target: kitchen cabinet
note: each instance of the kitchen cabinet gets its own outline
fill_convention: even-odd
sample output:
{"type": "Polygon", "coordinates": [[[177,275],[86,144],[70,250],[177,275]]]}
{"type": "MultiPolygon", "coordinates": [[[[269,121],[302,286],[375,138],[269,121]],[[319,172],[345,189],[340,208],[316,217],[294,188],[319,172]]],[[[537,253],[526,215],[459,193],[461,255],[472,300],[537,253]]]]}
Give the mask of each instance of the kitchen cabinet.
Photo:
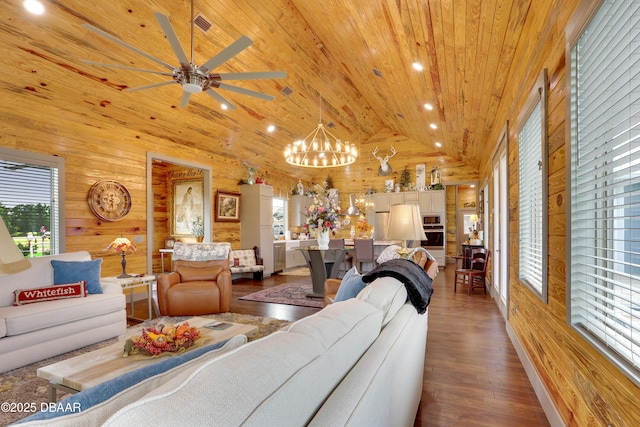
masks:
{"type": "Polygon", "coordinates": [[[434,213],[442,213],[446,212],[446,201],[445,190],[432,190],[430,191],[418,192],[418,201],[420,208],[421,214],[434,213]]]}
{"type": "Polygon", "coordinates": [[[421,214],[436,213],[444,213],[446,210],[446,201],[445,190],[429,190],[431,191],[411,192],[374,193],[373,197],[374,207],[374,212],[388,212],[393,204],[407,203],[419,203],[421,214]]]}
{"type": "Polygon", "coordinates": [[[304,195],[294,195],[290,197],[289,208],[289,212],[290,218],[289,223],[290,227],[302,226],[306,222],[306,217],[305,213],[308,208],[312,203],[312,198],[304,195]]]}
{"type": "Polygon", "coordinates": [[[272,223],[273,207],[272,201],[273,197],[273,187],[262,184],[254,185],[241,185],[241,207],[240,211],[241,227],[241,236],[240,240],[241,248],[246,249],[257,246],[263,259],[264,269],[264,276],[272,275],[274,271],[274,264],[273,227],[272,223]]]}

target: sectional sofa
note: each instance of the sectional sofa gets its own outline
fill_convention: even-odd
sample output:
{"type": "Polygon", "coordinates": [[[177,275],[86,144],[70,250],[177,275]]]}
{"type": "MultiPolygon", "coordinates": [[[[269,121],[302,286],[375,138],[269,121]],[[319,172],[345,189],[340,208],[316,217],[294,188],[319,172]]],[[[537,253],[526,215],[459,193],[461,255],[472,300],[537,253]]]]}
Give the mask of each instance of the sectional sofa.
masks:
{"type": "MultiPolygon", "coordinates": [[[[428,308],[417,309],[407,285],[394,277],[378,277],[354,298],[329,305],[322,310],[264,338],[245,344],[237,336],[225,345],[176,366],[175,358],[188,356],[189,352],[148,365],[156,371],[143,379],[143,373],[134,371],[136,378],[120,377],[102,385],[83,391],[64,400],[66,411],[42,412],[24,420],[24,425],[69,426],[103,425],[110,426],[174,425],[209,426],[345,426],[413,426],[422,392],[424,361],[428,322],[428,308]]],[[[431,295],[431,278],[424,285],[431,295]]],[[[427,276],[421,268],[417,267],[423,276],[427,276]]]]}
{"type": "MultiPolygon", "coordinates": [[[[120,287],[115,284],[106,285],[99,282],[99,267],[97,277],[93,277],[102,293],[87,294],[86,296],[29,303],[22,305],[14,305],[16,290],[32,290],[53,285],[54,281],[54,271],[51,261],[74,262],[73,266],[80,265],[74,263],[91,261],[90,253],[82,251],[35,258],[30,258],[31,268],[19,273],[0,277],[0,372],[11,370],[34,362],[124,334],[126,329],[126,300],[120,287]]],[[[59,272],[70,264],[59,263],[57,268],[59,272]]],[[[94,264],[99,264],[100,258],[94,264]]]]}

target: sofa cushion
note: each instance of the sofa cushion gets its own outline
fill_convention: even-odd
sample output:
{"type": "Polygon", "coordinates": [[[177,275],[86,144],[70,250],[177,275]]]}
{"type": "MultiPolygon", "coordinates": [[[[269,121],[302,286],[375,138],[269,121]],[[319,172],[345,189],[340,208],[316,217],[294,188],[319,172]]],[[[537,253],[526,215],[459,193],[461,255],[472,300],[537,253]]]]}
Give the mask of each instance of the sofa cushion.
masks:
{"type": "MultiPolygon", "coordinates": [[[[69,412],[61,411],[42,411],[20,421],[25,423],[38,420],[47,420],[47,426],[94,425],[100,425],[116,411],[148,393],[167,381],[179,376],[186,376],[201,363],[212,359],[225,352],[246,344],[247,338],[242,334],[225,341],[202,347],[171,357],[167,357],[157,362],[132,371],[107,381],[97,386],[73,395],[64,400],[64,408],[70,408],[69,412]],[[74,414],[70,412],[74,408],[82,408],[74,414]]],[[[161,424],[160,420],[155,424],[161,424]]]]}
{"type": "Polygon", "coordinates": [[[89,261],[69,261],[51,260],[51,264],[54,272],[54,284],[63,284],[75,282],[82,280],[86,281],[87,291],[90,294],[100,294],[103,292],[100,284],[100,279],[102,258],[89,261]]]}
{"type": "Polygon", "coordinates": [[[367,286],[358,294],[357,299],[364,301],[375,306],[384,312],[384,316],[383,325],[385,325],[395,316],[397,312],[405,303],[408,295],[405,287],[403,283],[396,279],[391,277],[382,277],[377,279],[367,286]]]}
{"type": "Polygon", "coordinates": [[[124,310],[126,302],[124,295],[120,294],[109,294],[89,295],[85,298],[78,298],[57,300],[25,305],[0,307],[0,318],[4,319],[6,324],[7,336],[17,335],[71,322],[80,321],[87,318],[117,311],[124,310]]]}
{"type": "Polygon", "coordinates": [[[358,272],[355,266],[346,272],[341,282],[333,302],[343,301],[351,298],[355,298],[358,294],[366,285],[362,279],[362,275],[358,272]]]}
{"type": "Polygon", "coordinates": [[[378,257],[376,261],[378,265],[390,260],[393,259],[401,258],[401,257],[398,252],[398,250],[402,248],[401,247],[396,245],[391,245],[386,247],[378,257]]]}
{"type": "Polygon", "coordinates": [[[73,298],[80,298],[86,296],[86,281],[80,281],[78,282],[37,288],[25,289],[19,289],[14,291],[15,295],[14,306],[40,302],[53,300],[73,298]]]}
{"type": "Polygon", "coordinates": [[[237,250],[231,251],[230,257],[231,265],[234,265],[235,267],[239,267],[255,266],[256,262],[255,253],[253,249],[246,249],[242,250],[237,250]],[[235,266],[234,261],[237,257],[239,265],[235,266]]]}
{"type": "Polygon", "coordinates": [[[103,425],[144,425],[160,417],[164,425],[201,425],[208,413],[221,425],[305,425],[322,404],[380,333],[382,313],[376,308],[355,298],[338,304],[333,304],[313,315],[296,322],[288,328],[229,352],[214,360],[203,364],[187,379],[178,383],[170,381],[118,412],[103,425]]]}

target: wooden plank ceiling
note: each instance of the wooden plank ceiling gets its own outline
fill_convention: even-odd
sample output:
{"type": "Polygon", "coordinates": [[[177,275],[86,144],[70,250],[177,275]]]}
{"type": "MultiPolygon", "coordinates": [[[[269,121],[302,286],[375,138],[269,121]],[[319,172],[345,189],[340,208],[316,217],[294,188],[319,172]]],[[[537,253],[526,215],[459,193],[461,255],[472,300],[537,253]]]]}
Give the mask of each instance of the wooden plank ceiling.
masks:
{"type": "MultiPolygon", "coordinates": [[[[158,11],[168,16],[186,53],[190,56],[190,1],[180,0],[54,0],[47,2],[45,16],[28,15],[23,9],[21,0],[7,0],[0,3],[0,38],[3,54],[0,82],[2,91],[23,91],[31,86],[39,91],[43,104],[56,109],[56,96],[74,97],[77,105],[99,109],[104,118],[144,133],[212,151],[224,149],[240,160],[260,159],[262,164],[288,173],[281,154],[285,144],[306,136],[321,119],[336,137],[364,144],[382,131],[404,136],[423,145],[426,152],[437,151],[477,169],[492,127],[504,125],[493,123],[513,61],[532,0],[319,0],[195,0],[195,10],[213,24],[209,32],[194,30],[194,61],[198,66],[245,34],[255,43],[213,71],[217,72],[286,71],[287,79],[247,81],[228,83],[276,96],[273,103],[220,89],[220,93],[237,106],[235,111],[223,111],[215,100],[204,94],[193,95],[187,108],[178,108],[182,91],[178,84],[135,92],[123,92],[124,88],[157,83],[170,78],[153,74],[88,65],[80,61],[87,60],[164,71],[158,64],[102,38],[82,27],[87,22],[177,67],[178,61],[152,13],[158,11]],[[414,61],[424,65],[422,73],[411,68],[414,61]],[[272,123],[277,131],[269,134],[266,129],[272,123]],[[434,105],[432,112],[424,108],[425,102],[434,105]],[[436,142],[442,142],[442,149],[433,148],[436,142]]],[[[86,114],[79,110],[59,112],[63,114],[86,114]]]]}

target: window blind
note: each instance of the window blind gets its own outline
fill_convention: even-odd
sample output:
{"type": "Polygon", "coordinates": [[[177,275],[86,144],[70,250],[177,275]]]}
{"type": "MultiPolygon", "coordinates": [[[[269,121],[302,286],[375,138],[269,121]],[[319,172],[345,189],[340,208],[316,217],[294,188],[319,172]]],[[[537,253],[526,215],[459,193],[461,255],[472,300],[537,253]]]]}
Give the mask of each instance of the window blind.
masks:
{"type": "Polygon", "coordinates": [[[570,284],[570,322],[577,330],[640,386],[640,77],[640,4],[636,2],[605,1],[571,50],[571,148],[570,187],[571,195],[569,280],[570,284]]]}
{"type": "MultiPolygon", "coordinates": [[[[0,159],[0,214],[12,235],[24,238],[17,241],[25,247],[30,246],[26,239],[30,232],[35,240],[35,244],[40,246],[35,253],[48,254],[54,254],[59,253],[59,210],[58,197],[59,189],[58,184],[59,172],[57,167],[6,160],[0,159]]],[[[31,252],[27,250],[24,255],[29,256],[31,252]]]]}
{"type": "Polygon", "coordinates": [[[543,228],[543,205],[542,146],[543,142],[542,133],[542,104],[540,100],[535,105],[531,113],[519,132],[519,277],[521,281],[529,286],[537,293],[542,295],[543,289],[543,228]]]}

